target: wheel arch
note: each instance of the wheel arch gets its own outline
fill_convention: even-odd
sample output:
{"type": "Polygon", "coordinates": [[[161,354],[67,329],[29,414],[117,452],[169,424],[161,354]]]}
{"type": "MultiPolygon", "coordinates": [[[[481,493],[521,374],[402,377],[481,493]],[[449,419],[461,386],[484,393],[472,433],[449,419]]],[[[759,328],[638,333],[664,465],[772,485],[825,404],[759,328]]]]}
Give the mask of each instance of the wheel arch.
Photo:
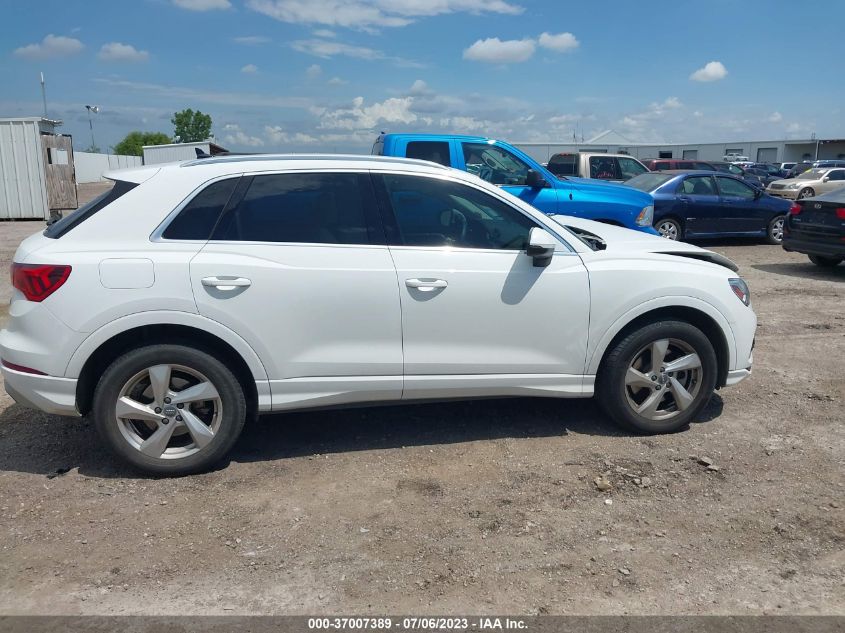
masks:
{"type": "Polygon", "coordinates": [[[664,320],[677,320],[687,322],[701,330],[712,341],[718,363],[717,388],[725,385],[729,370],[733,365],[735,353],[735,341],[723,316],[710,306],[700,301],[701,305],[677,304],[673,305],[653,306],[622,317],[603,336],[592,356],[588,368],[588,374],[599,375],[608,352],[623,338],[633,331],[653,322],[664,320]]]}
{"type": "Polygon", "coordinates": [[[77,387],[77,406],[81,414],[89,412],[97,378],[115,358],[132,349],[148,345],[164,343],[189,345],[212,354],[227,365],[242,385],[248,402],[253,410],[263,410],[269,406],[269,384],[266,371],[259,358],[245,341],[218,323],[195,315],[188,315],[189,319],[151,319],[148,312],[143,318],[126,318],[115,321],[89,336],[71,357],[65,376],[78,378],[77,387]]]}

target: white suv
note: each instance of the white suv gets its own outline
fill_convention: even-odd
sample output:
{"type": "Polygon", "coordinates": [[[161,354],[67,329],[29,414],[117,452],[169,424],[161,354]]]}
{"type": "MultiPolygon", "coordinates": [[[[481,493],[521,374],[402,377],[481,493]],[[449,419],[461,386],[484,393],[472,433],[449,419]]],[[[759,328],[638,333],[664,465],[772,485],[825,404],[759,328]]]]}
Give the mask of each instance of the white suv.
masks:
{"type": "Polygon", "coordinates": [[[12,270],[14,290],[8,327],[0,333],[0,355],[7,392],[19,403],[63,416],[91,414],[104,441],[121,457],[149,473],[174,474],[204,470],[228,453],[247,419],[262,413],[354,403],[510,396],[589,397],[595,394],[611,419],[644,433],[679,430],[703,409],[714,388],[738,382],[750,373],[756,318],[750,307],[748,289],[729,260],[701,248],[567,216],[547,217],[521,200],[467,173],[415,160],[358,156],[252,156],[207,159],[114,172],[111,192],[21,243],[12,270]]]}

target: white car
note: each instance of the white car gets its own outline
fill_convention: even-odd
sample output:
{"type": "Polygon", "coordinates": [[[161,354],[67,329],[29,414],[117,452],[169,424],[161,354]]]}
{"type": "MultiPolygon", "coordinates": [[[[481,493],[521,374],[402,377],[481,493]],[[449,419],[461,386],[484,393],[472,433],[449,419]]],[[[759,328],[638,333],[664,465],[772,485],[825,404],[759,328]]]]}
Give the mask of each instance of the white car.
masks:
{"type": "Polygon", "coordinates": [[[611,418],[641,433],[673,432],[699,415],[714,390],[750,375],[756,319],[746,286],[728,259],[693,246],[568,216],[547,217],[523,201],[467,173],[415,160],[361,156],[251,156],[213,158],[109,173],[116,184],[110,193],[25,240],[15,254],[9,324],[0,334],[0,358],[7,392],[19,403],[59,415],[92,415],[97,430],[114,452],[138,468],[151,473],[176,474],[205,470],[229,452],[246,421],[256,414],[366,402],[392,402],[509,396],[596,397],[611,418]]]}

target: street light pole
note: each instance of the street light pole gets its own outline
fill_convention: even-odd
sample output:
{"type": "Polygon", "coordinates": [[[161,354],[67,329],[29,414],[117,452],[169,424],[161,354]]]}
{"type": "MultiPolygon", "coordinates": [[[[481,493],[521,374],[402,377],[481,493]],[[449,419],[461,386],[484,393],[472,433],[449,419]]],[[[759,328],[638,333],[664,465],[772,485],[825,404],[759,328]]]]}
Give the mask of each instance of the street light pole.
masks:
{"type": "Polygon", "coordinates": [[[85,107],[88,112],[89,123],[89,127],[91,135],[91,150],[95,152],[96,146],[94,136],[92,117],[91,114],[94,113],[98,113],[99,109],[99,106],[86,105],[85,107]]]}

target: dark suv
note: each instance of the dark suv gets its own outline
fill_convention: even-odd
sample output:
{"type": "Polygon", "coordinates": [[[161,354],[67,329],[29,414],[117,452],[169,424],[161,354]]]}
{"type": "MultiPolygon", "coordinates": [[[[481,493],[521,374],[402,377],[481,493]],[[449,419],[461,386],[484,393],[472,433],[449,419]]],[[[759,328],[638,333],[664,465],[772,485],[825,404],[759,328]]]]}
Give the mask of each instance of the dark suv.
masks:
{"type": "Polygon", "coordinates": [[[823,195],[798,200],[793,204],[786,218],[782,245],[785,250],[807,254],[812,263],[824,267],[833,267],[845,260],[845,186],[823,195]]]}

